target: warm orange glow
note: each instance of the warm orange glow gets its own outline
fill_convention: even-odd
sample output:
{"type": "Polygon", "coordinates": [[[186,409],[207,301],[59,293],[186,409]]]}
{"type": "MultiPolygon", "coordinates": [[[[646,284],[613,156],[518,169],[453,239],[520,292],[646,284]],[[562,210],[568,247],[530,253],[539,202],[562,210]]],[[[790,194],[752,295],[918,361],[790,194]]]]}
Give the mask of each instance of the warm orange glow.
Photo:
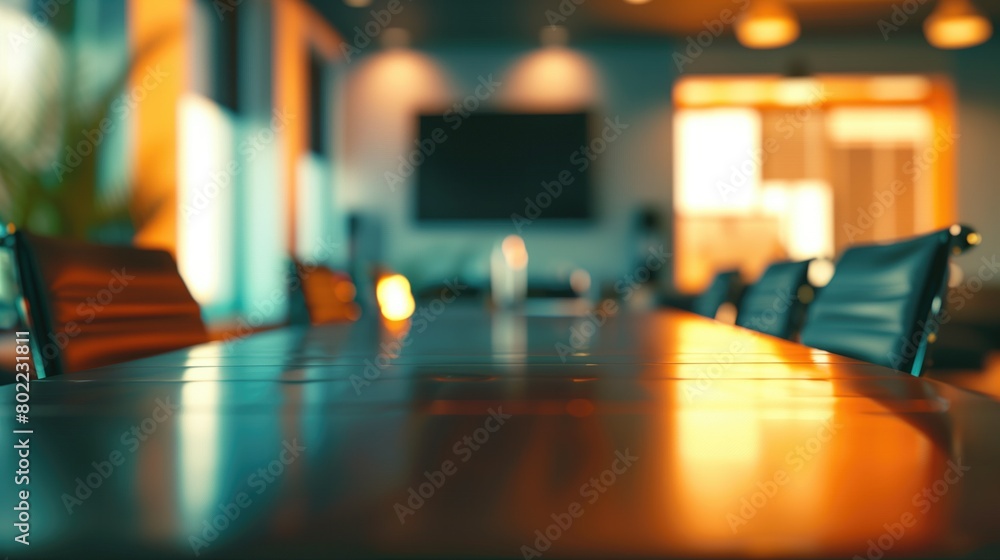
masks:
{"type": "Polygon", "coordinates": [[[875,100],[898,101],[908,100],[917,101],[926,99],[930,95],[932,86],[931,80],[924,76],[906,75],[890,76],[874,77],[869,80],[868,87],[868,95],[875,100]]]}
{"type": "Polygon", "coordinates": [[[863,141],[898,142],[912,141],[934,137],[934,126],[932,114],[926,109],[918,106],[897,108],[875,107],[864,108],[858,107],[834,109],[828,112],[826,124],[829,137],[839,143],[859,142],[863,141]]]}
{"type": "Polygon", "coordinates": [[[799,106],[807,106],[821,103],[825,95],[822,86],[818,80],[811,78],[792,78],[788,79],[784,79],[777,83],[774,89],[773,98],[778,105],[794,107],[799,106]]]}
{"type": "Polygon", "coordinates": [[[719,307],[715,316],[716,321],[728,324],[735,324],[737,315],[737,308],[732,302],[725,302],[719,307]]]}
{"type": "Polygon", "coordinates": [[[927,40],[934,46],[943,49],[961,49],[981,44],[990,38],[992,34],[992,26],[989,20],[967,0],[940,0],[936,8],[924,22],[924,29],[927,40]]]}
{"type": "Polygon", "coordinates": [[[523,239],[516,235],[509,235],[502,242],[501,248],[505,261],[510,268],[516,270],[524,269],[528,263],[528,254],[523,239]]]}
{"type": "Polygon", "coordinates": [[[595,407],[591,400],[587,399],[573,399],[566,404],[566,411],[571,415],[577,417],[586,417],[591,415],[594,411],[595,407]]]}
{"type": "Polygon", "coordinates": [[[376,296],[383,317],[391,321],[402,321],[410,317],[415,309],[415,303],[413,299],[409,282],[403,275],[395,274],[379,279],[376,289],[376,296]]]}
{"type": "Polygon", "coordinates": [[[750,75],[737,78],[729,76],[702,76],[681,78],[675,86],[673,94],[675,104],[680,107],[754,106],[763,107],[793,107],[806,105],[819,108],[833,104],[896,104],[902,102],[927,102],[940,92],[943,86],[940,81],[928,76],[905,74],[893,75],[817,75],[812,77],[790,78],[774,75],[750,75]]]}
{"type": "Polygon", "coordinates": [[[590,61],[582,55],[572,50],[561,47],[552,47],[537,50],[519,60],[510,71],[505,82],[503,93],[504,101],[521,107],[528,106],[537,110],[570,111],[588,107],[595,103],[600,97],[600,81],[590,61]]]}
{"type": "MultiPolygon", "coordinates": [[[[285,200],[298,201],[297,180],[298,176],[296,163],[306,148],[308,131],[303,124],[309,122],[307,90],[307,63],[305,43],[302,39],[302,32],[307,23],[298,1],[273,3],[274,39],[274,105],[280,109],[297,116],[277,138],[283,152],[283,158],[279,175],[285,190],[285,200]]],[[[297,204],[288,204],[286,210],[286,241],[289,254],[296,254],[296,221],[297,204]]]]}
{"type": "Polygon", "coordinates": [[[785,46],[795,41],[799,35],[799,23],[794,13],[780,0],[755,0],[743,16],[736,23],[734,29],[738,40],[746,47],[758,49],[769,49],[785,46]]]}
{"type": "Polygon", "coordinates": [[[914,74],[877,75],[824,74],[795,78],[773,75],[704,75],[680,78],[674,89],[674,174],[676,287],[691,294],[704,289],[718,270],[738,267],[747,279],[755,279],[769,261],[833,256],[848,243],[902,237],[952,224],[955,218],[955,144],[954,94],[947,78],[914,74]],[[871,227],[858,208],[869,209],[879,191],[895,187],[902,202],[890,206],[894,217],[871,227]],[[849,148],[879,155],[872,167],[842,165],[849,148]],[[894,168],[917,170],[910,175],[885,173],[894,168]],[[836,202],[853,197],[851,204],[836,202]]]}
{"type": "Polygon", "coordinates": [[[674,87],[674,101],[676,105],[690,107],[708,105],[713,105],[720,101],[721,93],[715,84],[715,80],[704,80],[693,78],[681,78],[674,87]]]}
{"type": "MultiPolygon", "coordinates": [[[[159,247],[175,252],[177,241],[178,131],[179,127],[178,103],[186,87],[188,55],[184,31],[187,27],[192,4],[188,2],[163,2],[156,0],[131,0],[128,7],[130,42],[135,49],[144,48],[155,43],[156,47],[143,58],[140,68],[156,67],[162,75],[160,83],[147,91],[144,99],[135,105],[135,144],[134,181],[131,207],[132,215],[145,217],[141,223],[136,223],[135,244],[147,247],[159,247]]],[[[141,88],[145,75],[144,71],[131,76],[129,88],[141,88]]]]}
{"type": "Polygon", "coordinates": [[[356,295],[356,289],[353,283],[347,280],[342,280],[337,283],[334,289],[334,294],[338,300],[345,303],[349,303],[353,301],[356,295]]]}
{"type": "MultiPolygon", "coordinates": [[[[757,557],[779,556],[775,535],[811,533],[810,543],[833,543],[848,538],[863,542],[880,532],[886,519],[899,518],[898,508],[879,501],[855,513],[850,525],[826,523],[830,512],[843,498],[843,492],[825,486],[823,481],[850,467],[856,448],[849,435],[859,427],[858,412],[865,416],[865,437],[881,442],[870,451],[879,458],[902,457],[919,467],[894,475],[884,461],[877,464],[878,477],[866,473],[850,480],[867,491],[891,496],[894,503],[906,503],[930,481],[941,459],[928,435],[898,415],[886,413],[886,405],[878,400],[860,397],[849,381],[839,379],[839,365],[820,365],[826,360],[817,352],[815,364],[785,342],[758,336],[725,336],[708,321],[691,319],[670,334],[671,340],[691,350],[710,344],[716,351],[714,363],[693,365],[682,378],[656,395],[675,404],[663,409],[663,436],[676,444],[662,459],[676,465],[675,481],[665,481],[658,491],[680,504],[670,505],[663,515],[677,520],[679,532],[702,542],[723,542],[734,537],[752,545],[757,557]],[[736,365],[741,361],[752,361],[765,356],[778,357],[788,363],[768,363],[765,367],[736,365]]],[[[919,526],[906,535],[919,540],[924,536],[919,526]]],[[[721,546],[716,553],[721,557],[727,549],[721,546]]]]}

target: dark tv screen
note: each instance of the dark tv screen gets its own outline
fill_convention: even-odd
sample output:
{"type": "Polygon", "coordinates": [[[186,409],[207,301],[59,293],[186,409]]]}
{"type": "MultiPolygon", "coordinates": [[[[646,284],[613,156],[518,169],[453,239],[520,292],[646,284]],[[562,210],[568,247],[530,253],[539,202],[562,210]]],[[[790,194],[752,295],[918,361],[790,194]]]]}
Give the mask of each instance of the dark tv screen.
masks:
{"type": "Polygon", "coordinates": [[[587,113],[555,114],[523,114],[475,113],[461,117],[457,112],[443,115],[423,115],[419,117],[419,146],[415,143],[412,150],[420,150],[424,156],[417,169],[417,218],[421,221],[511,221],[513,214],[540,221],[589,219],[591,215],[590,161],[583,150],[589,143],[588,126],[589,118],[587,113]]]}

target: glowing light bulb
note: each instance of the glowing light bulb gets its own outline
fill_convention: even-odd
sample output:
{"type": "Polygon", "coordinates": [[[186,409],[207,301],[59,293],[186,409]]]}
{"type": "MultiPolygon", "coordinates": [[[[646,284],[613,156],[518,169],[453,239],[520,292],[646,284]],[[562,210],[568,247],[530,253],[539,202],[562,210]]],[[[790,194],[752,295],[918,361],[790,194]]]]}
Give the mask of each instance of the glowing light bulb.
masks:
{"type": "Polygon", "coordinates": [[[935,9],[924,22],[924,32],[929,43],[938,48],[945,49],[957,49],[966,48],[981,44],[990,38],[992,34],[992,23],[967,0],[940,0],[935,9]]]}
{"type": "Polygon", "coordinates": [[[736,22],[734,29],[736,36],[740,43],[747,47],[757,49],[770,49],[785,46],[795,41],[799,37],[800,29],[798,20],[793,12],[786,6],[782,0],[754,0],[742,17],[736,22]]]}
{"type": "Polygon", "coordinates": [[[512,269],[517,270],[524,269],[528,263],[528,255],[525,244],[522,238],[516,235],[509,235],[503,241],[501,245],[501,250],[504,258],[508,266],[512,269]]]}
{"type": "Polygon", "coordinates": [[[410,317],[415,309],[415,303],[411,291],[410,284],[404,276],[396,274],[381,278],[378,282],[376,288],[376,297],[383,317],[391,321],[402,321],[410,317]]]}

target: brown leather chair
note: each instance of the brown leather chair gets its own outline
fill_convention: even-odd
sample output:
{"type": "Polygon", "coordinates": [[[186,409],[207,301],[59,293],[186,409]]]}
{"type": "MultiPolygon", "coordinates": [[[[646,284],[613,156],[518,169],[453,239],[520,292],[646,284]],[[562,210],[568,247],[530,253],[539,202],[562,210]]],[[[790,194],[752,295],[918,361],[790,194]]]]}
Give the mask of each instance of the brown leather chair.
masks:
{"type": "Polygon", "coordinates": [[[300,306],[304,306],[310,324],[352,321],[356,320],[360,315],[359,308],[355,301],[356,289],[349,275],[321,265],[307,264],[294,259],[293,266],[296,277],[300,298],[293,297],[293,303],[298,300],[300,306]]]}
{"type": "Polygon", "coordinates": [[[58,375],[149,356],[206,342],[208,337],[199,306],[188,290],[171,255],[164,251],[121,246],[109,246],[40,236],[18,231],[9,236],[15,251],[19,278],[37,348],[34,362],[43,364],[45,376],[58,375]]]}

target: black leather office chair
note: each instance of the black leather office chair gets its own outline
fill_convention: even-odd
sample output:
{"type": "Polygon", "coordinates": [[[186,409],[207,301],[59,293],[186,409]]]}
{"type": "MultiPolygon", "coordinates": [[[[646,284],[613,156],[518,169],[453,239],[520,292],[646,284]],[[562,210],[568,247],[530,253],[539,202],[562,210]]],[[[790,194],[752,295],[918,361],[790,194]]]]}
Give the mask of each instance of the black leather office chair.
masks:
{"type": "Polygon", "coordinates": [[[18,231],[4,238],[4,243],[15,251],[18,277],[36,345],[35,364],[40,376],[58,375],[144,357],[209,341],[199,306],[188,290],[171,255],[165,251],[119,246],[108,246],[40,236],[18,231]]]}
{"type": "Polygon", "coordinates": [[[715,318],[720,307],[726,303],[735,303],[742,287],[739,270],[729,270],[718,272],[707,290],[696,298],[692,307],[693,312],[706,317],[715,318]]]}
{"type": "Polygon", "coordinates": [[[800,290],[811,289],[806,278],[811,260],[795,262],[783,262],[772,264],[757,282],[747,289],[740,303],[736,325],[785,339],[791,339],[796,331],[804,309],[804,302],[800,301],[800,290]]]}
{"type": "Polygon", "coordinates": [[[819,292],[809,310],[806,323],[801,335],[801,342],[806,345],[900,370],[919,376],[925,360],[929,336],[937,332],[936,316],[942,312],[946,297],[949,254],[959,254],[973,244],[968,241],[979,238],[969,227],[957,226],[901,242],[851,247],[842,254],[831,282],[819,292]]]}

